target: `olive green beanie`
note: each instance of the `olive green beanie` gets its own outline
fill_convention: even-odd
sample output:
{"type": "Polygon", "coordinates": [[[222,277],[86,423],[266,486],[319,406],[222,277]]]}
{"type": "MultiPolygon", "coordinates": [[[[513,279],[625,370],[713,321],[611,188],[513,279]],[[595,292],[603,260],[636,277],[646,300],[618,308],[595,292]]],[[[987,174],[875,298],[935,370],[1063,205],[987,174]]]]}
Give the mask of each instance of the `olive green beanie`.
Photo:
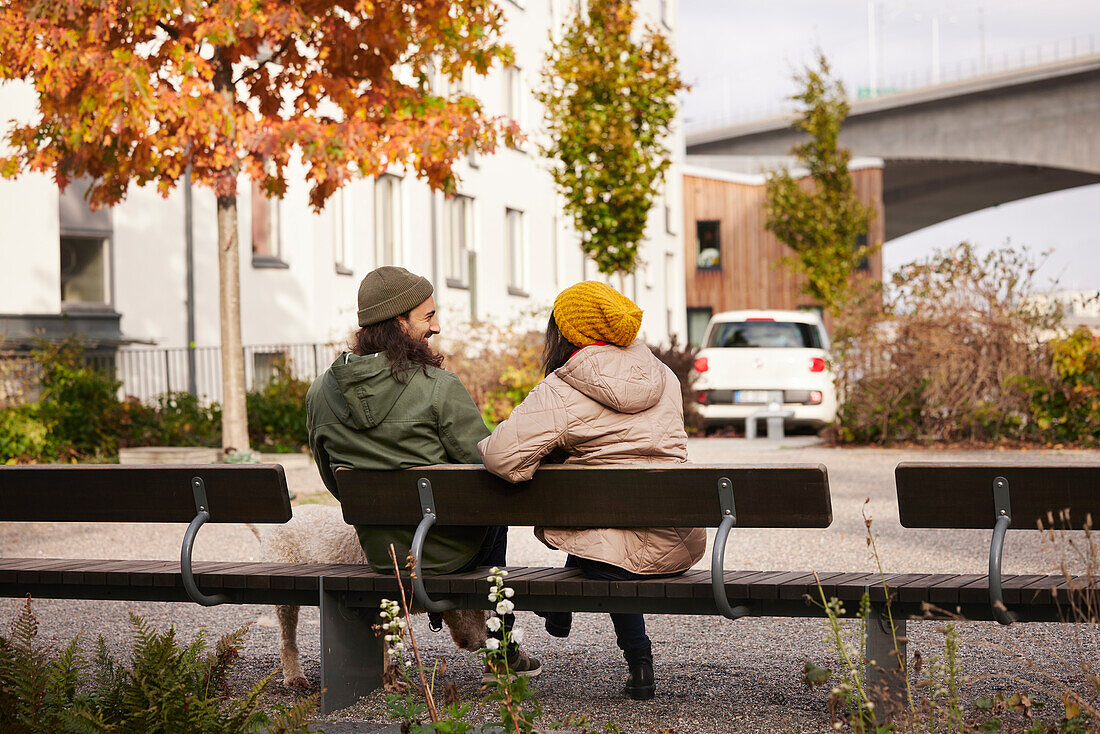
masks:
{"type": "Polygon", "coordinates": [[[432,284],[424,277],[411,273],[403,268],[394,266],[382,266],[368,273],[361,282],[358,293],[358,324],[362,327],[381,322],[406,313],[422,303],[432,295],[434,290],[432,284]]]}

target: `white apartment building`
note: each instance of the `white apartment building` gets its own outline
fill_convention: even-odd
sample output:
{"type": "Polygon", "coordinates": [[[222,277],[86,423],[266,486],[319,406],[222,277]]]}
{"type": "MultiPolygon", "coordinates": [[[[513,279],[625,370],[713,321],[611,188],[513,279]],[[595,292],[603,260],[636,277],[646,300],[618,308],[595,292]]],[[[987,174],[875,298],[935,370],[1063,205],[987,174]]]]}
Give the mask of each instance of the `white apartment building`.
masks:
{"type": "MultiPolygon", "coordinates": [[[[243,343],[250,346],[344,342],[356,326],[356,293],[362,275],[381,264],[401,265],[432,280],[446,329],[472,317],[502,321],[549,307],[558,290],[582,279],[599,277],[594,265],[585,258],[553,187],[546,160],[540,156],[542,108],[532,96],[553,32],[557,38],[573,0],[500,0],[506,16],[505,36],[515,49],[515,66],[467,82],[489,113],[513,116],[529,136],[524,148],[465,159],[459,166],[459,195],[449,199],[398,169],[373,180],[357,180],[333,196],[319,215],[309,208],[305,180],[293,174],[285,199],[268,201],[252,193],[249,181],[242,180],[239,198],[243,343]]],[[[62,196],[47,175],[27,175],[0,185],[0,349],[24,344],[34,334],[53,337],[76,331],[126,351],[187,348],[188,306],[185,194],[181,185],[165,200],[151,187],[130,189],[127,198],[112,210],[88,211],[79,186],[70,186],[62,196]]],[[[682,338],[686,328],[679,163],[684,145],[679,125],[669,145],[677,159],[654,206],[638,273],[624,280],[625,292],[646,311],[641,334],[651,343],[666,343],[674,333],[682,338]]],[[[219,341],[215,200],[210,190],[193,187],[193,341],[197,348],[217,348],[219,341]]],[[[27,118],[34,113],[35,95],[25,84],[0,85],[0,119],[27,118]]],[[[672,0],[639,0],[639,19],[659,28],[675,42],[676,30],[672,0]]],[[[164,382],[174,389],[188,389],[165,359],[164,382]]],[[[258,350],[245,370],[261,370],[271,351],[258,350]]]]}

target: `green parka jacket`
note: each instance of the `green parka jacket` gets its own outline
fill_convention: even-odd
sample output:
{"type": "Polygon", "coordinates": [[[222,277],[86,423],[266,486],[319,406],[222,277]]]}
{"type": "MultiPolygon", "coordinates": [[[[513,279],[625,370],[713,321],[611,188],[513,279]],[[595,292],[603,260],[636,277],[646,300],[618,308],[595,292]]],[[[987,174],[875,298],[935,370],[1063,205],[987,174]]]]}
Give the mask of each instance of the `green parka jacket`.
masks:
{"type": "MultiPolygon", "coordinates": [[[[310,448],[326,487],[339,500],[334,469],[341,467],[377,470],[394,470],[440,463],[481,463],[476,443],[490,434],[477,408],[459,378],[453,373],[433,367],[411,369],[406,384],[397,381],[390,375],[390,362],[384,353],[361,356],[345,352],[312,384],[306,396],[307,422],[310,448]]],[[[448,573],[462,566],[479,550],[486,536],[485,527],[457,527],[435,526],[426,538],[421,564],[425,573],[448,573]]],[[[358,537],[372,569],[381,572],[393,572],[387,546],[393,543],[399,562],[404,563],[415,528],[402,526],[355,526],[358,537]]]]}

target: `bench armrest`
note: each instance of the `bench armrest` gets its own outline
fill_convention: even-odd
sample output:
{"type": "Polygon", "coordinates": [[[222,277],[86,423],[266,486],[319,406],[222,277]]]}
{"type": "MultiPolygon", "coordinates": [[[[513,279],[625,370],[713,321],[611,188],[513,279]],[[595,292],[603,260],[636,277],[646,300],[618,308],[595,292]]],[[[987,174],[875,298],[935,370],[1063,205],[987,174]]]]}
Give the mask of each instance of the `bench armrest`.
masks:
{"type": "Polygon", "coordinates": [[[193,575],[191,555],[195,539],[199,530],[210,518],[209,507],[206,494],[205,485],[201,477],[192,477],[191,484],[196,504],[196,515],[189,525],[184,537],[181,549],[181,562],[180,566],[183,584],[189,597],[198,604],[205,606],[213,606],[228,602],[230,598],[226,594],[207,595],[202,593],[198,588],[193,575]]]}
{"type": "Polygon", "coordinates": [[[716,533],[713,545],[711,570],[713,595],[718,612],[729,619],[737,619],[750,614],[750,609],[742,605],[732,607],[726,594],[724,583],[724,554],[729,531],[736,523],[736,511],[732,483],[728,477],[721,477],[718,483],[719,500],[723,518],[716,533]]]}
{"type": "Polygon", "coordinates": [[[423,553],[423,546],[429,531],[436,521],[434,494],[429,480],[425,478],[420,478],[417,483],[423,513],[423,517],[414,534],[410,551],[413,557],[414,563],[412,579],[414,601],[426,610],[430,612],[440,613],[454,609],[457,605],[452,601],[437,601],[430,598],[425,589],[421,569],[421,560],[423,553]]]}
{"type": "Polygon", "coordinates": [[[1006,609],[1003,599],[1001,566],[1004,542],[1007,530],[1011,524],[1011,511],[1009,485],[1005,477],[995,477],[993,485],[993,491],[996,519],[990,546],[988,582],[992,614],[997,621],[1003,625],[1008,625],[1016,621],[1016,615],[1006,609]]]}

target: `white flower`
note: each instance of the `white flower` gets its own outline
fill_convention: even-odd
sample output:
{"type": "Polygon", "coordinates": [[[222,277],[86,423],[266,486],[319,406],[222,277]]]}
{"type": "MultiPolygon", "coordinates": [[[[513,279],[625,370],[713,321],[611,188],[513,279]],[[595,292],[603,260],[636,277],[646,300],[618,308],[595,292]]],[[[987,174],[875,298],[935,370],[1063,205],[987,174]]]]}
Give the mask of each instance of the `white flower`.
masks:
{"type": "Polygon", "coordinates": [[[501,576],[501,580],[503,580],[503,577],[508,575],[509,572],[506,570],[500,570],[499,573],[500,578],[501,576]]]}
{"type": "Polygon", "coordinates": [[[511,632],[511,637],[512,641],[518,644],[522,643],[524,635],[524,629],[520,627],[514,627],[511,632]]]}
{"type": "Polygon", "coordinates": [[[510,613],[514,610],[514,605],[511,601],[503,600],[498,602],[496,606],[496,613],[502,615],[510,613]]]}
{"type": "Polygon", "coordinates": [[[514,595],[514,590],[509,587],[505,587],[503,590],[504,597],[511,599],[514,595]]]}
{"type": "Polygon", "coordinates": [[[501,627],[501,621],[499,617],[494,616],[487,619],[486,624],[487,628],[491,631],[498,631],[501,627]]]}
{"type": "Polygon", "coordinates": [[[501,573],[501,569],[497,567],[492,567],[490,570],[490,574],[495,575],[497,575],[501,573]]]}
{"type": "Polygon", "coordinates": [[[499,649],[500,641],[494,638],[490,638],[486,640],[486,648],[490,650],[495,650],[499,649]]]}
{"type": "Polygon", "coordinates": [[[392,649],[396,651],[401,651],[404,647],[404,643],[400,641],[393,642],[392,649]]]}
{"type": "Polygon", "coordinates": [[[500,596],[494,591],[488,595],[488,601],[496,603],[494,602],[500,601],[500,596]]]}
{"type": "Polygon", "coordinates": [[[398,629],[404,629],[406,626],[406,622],[400,619],[395,622],[395,624],[398,629]]]}
{"type": "Polygon", "coordinates": [[[412,665],[412,661],[411,659],[405,661],[405,666],[407,667],[411,667],[412,665]]]}

